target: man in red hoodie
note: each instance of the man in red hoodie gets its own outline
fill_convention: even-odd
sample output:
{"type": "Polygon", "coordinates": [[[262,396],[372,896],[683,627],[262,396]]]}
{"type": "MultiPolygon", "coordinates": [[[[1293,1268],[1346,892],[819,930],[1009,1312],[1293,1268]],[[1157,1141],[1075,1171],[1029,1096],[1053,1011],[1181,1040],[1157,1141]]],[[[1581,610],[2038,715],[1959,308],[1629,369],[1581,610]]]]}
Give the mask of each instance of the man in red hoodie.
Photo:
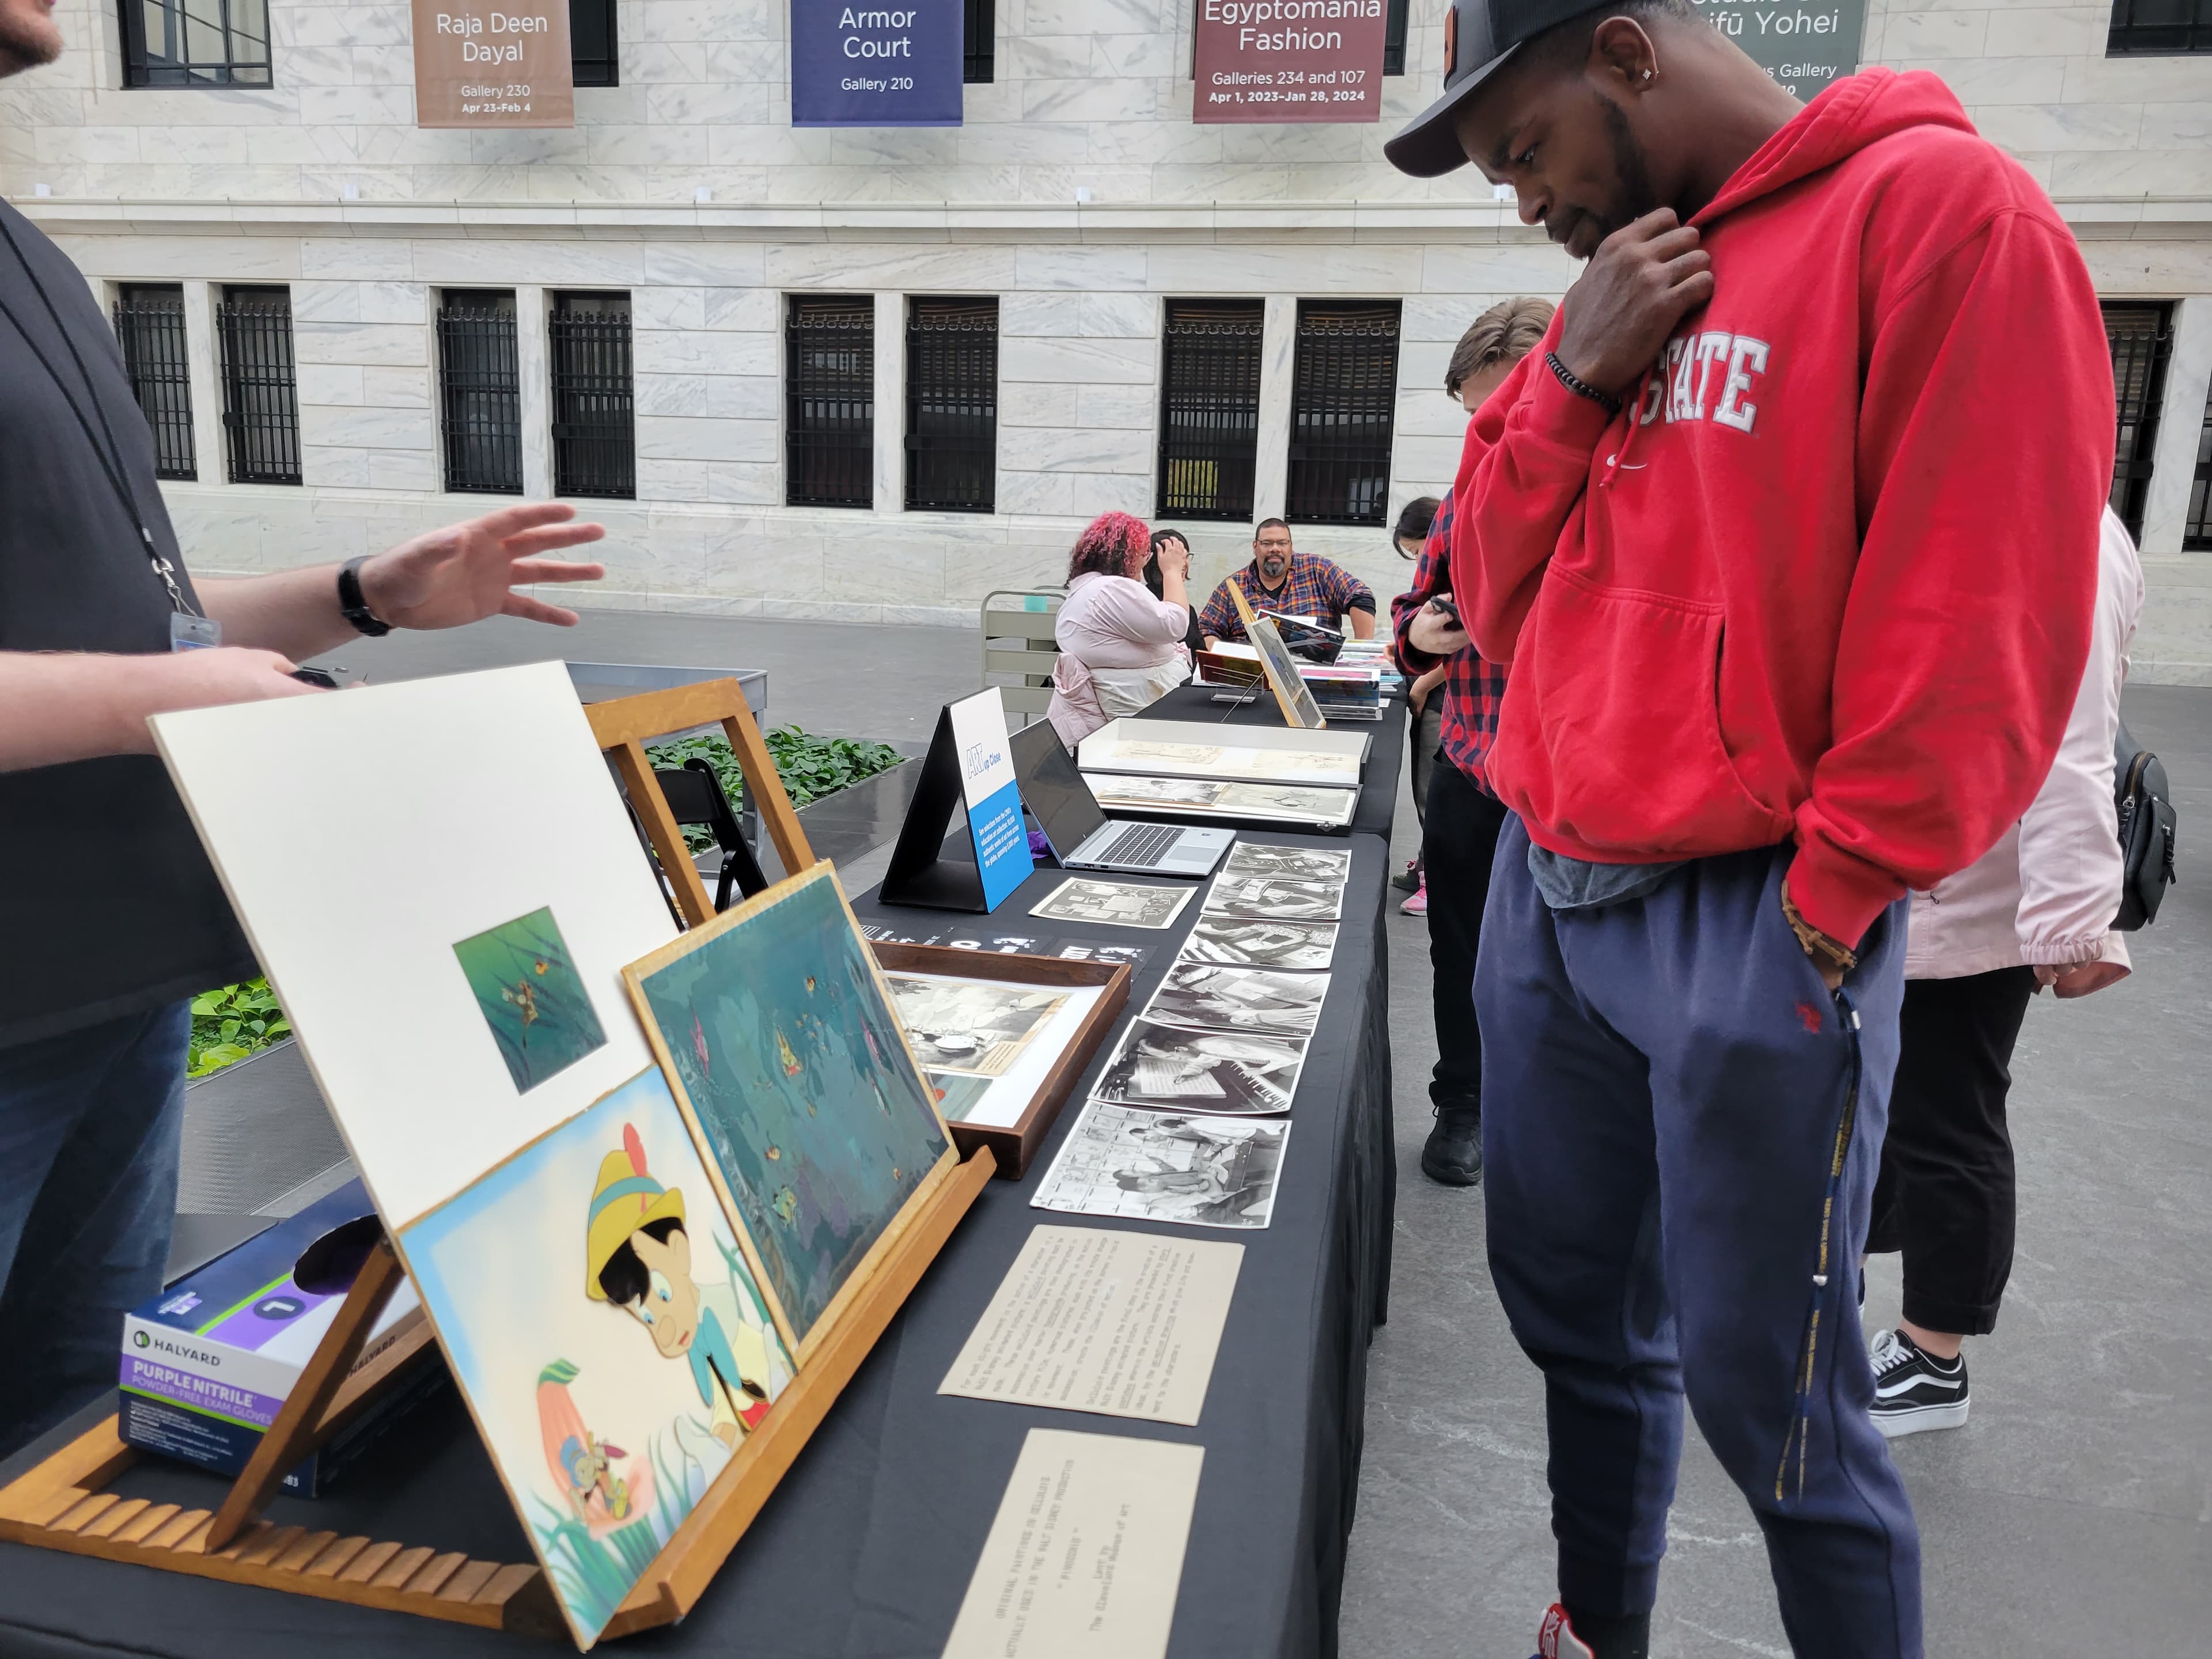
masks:
{"type": "Polygon", "coordinates": [[[1898,1042],[1905,895],[1970,864],[2021,813],[2050,769],[2084,663],[2115,432],[2112,376],[2093,288],[2071,236],[2039,188],[1974,130],[1934,76],[1869,70],[1802,106],[1682,0],[1636,0],[1589,12],[1556,0],[1458,0],[1448,26],[1445,96],[1387,147],[1402,170],[1431,177],[1471,160],[1586,266],[1541,343],[1472,422],[1455,489],[1452,584],[1478,649],[1511,669],[1488,777],[1516,819],[1501,836],[1478,964],[1490,1265],[1517,1339],[1546,1374],[1561,1607],[1546,1623],[1547,1654],[1643,1655],[1687,1401],[1763,1528],[1786,1631],[1797,1654],[1873,1659],[1921,1654],[1918,1542],[1904,1489],[1867,1414],[1874,1388],[1853,1295],[1898,1042]]]}

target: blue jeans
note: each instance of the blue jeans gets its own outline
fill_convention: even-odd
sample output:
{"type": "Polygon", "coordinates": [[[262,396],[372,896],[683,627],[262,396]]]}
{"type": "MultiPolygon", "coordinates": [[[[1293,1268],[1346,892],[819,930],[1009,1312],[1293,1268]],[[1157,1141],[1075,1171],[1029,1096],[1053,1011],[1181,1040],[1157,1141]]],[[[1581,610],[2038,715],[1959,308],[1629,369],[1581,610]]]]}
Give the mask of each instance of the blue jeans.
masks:
{"type": "Polygon", "coordinates": [[[1483,927],[1474,997],[1482,1037],[1486,1221],[1490,1267],[1516,1340],[1545,1374],[1553,1517],[1563,1601],[1595,1619],[1635,1615],[1652,1608],[1678,1463],[1685,1401],[1762,1528],[1786,1632],[1799,1659],[1919,1659],[1922,1650],[1918,1537],[1903,1486],[1869,1416],[1874,1384],[1855,1296],[1899,1041],[1905,919],[1902,900],[1875,921],[1844,991],[1829,994],[1786,923],[1778,898],[1789,846],[1694,860],[1648,896],[1598,909],[1552,912],[1528,872],[1526,830],[1511,817],[1500,838],[1483,927]]]}
{"type": "Polygon", "coordinates": [[[117,1382],[123,1316],[161,1290],[175,1210],[190,1012],[183,1003],[0,1051],[0,1457],[38,1436],[117,1382]]]}

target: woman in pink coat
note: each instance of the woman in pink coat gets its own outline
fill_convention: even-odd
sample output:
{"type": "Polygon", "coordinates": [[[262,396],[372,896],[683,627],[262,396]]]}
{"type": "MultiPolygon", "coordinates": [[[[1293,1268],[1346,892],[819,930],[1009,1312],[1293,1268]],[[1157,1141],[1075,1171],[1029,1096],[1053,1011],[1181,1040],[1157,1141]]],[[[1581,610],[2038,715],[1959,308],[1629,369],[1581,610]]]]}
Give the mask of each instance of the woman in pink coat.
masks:
{"type": "Polygon", "coordinates": [[[1162,595],[1156,599],[1140,578],[1153,548],[1145,523],[1124,513],[1109,513],[1092,521],[1078,540],[1070,562],[1067,597],[1057,614],[1054,634],[1060,650],[1048,714],[1062,742],[1071,749],[1111,719],[1137,713],[1189,677],[1191,658],[1182,641],[1191,617],[1188,599],[1188,548],[1179,542],[1164,543],[1159,550],[1162,595]]]}
{"type": "Polygon", "coordinates": [[[1911,897],[1899,1055],[1867,1250],[1904,1253],[1903,1320],[1874,1340],[1875,1424],[1888,1437],[1965,1424],[1970,1402],[1962,1337],[1991,1331],[2013,1259],[2015,1209],[2015,1170],[2005,1115],[2011,1055],[2031,997],[2047,986],[2062,1000],[2087,996],[2128,975],[2130,963],[2121,936],[2111,929],[2121,897],[2122,867],[2114,799],[2114,751],[2129,645],[2142,612],[2142,580],[2136,547],[2108,507],[2100,530],[2100,577],[2090,654],[2065,738],[2048,779],[2021,821],[1973,866],[1911,897]]]}

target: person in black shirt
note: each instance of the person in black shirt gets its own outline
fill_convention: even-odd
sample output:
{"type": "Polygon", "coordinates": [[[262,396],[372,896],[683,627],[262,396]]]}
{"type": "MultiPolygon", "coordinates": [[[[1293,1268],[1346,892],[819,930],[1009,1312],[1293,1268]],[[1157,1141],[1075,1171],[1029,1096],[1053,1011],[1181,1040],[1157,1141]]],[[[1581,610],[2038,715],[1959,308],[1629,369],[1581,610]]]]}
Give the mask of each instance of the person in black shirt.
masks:
{"type": "MultiPolygon", "coordinates": [[[[568,626],[575,614],[518,590],[532,584],[599,579],[604,567],[547,556],[603,535],[563,505],[521,503],[342,566],[196,584],[185,568],[155,477],[154,447],[116,343],[80,271],[14,208],[0,203],[0,1456],[114,1382],[123,1313],[161,1289],[174,1212],[190,996],[259,970],[151,740],[146,717],[166,711],[319,692],[292,677],[295,662],[366,633],[459,626],[497,613],[568,626]]],[[[0,0],[0,76],[52,60],[62,43],[36,0],[0,0]]]]}

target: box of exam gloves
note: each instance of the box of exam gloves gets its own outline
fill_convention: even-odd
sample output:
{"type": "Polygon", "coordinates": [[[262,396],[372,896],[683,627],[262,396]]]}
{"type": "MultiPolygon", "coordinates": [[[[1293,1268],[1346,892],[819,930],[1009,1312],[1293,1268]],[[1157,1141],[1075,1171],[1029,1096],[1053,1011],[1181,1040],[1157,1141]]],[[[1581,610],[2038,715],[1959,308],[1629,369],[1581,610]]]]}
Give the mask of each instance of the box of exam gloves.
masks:
{"type": "MultiPolygon", "coordinates": [[[[121,1352],[118,1431],[125,1443],[229,1475],[241,1472],[342,1305],[363,1255],[378,1235],[373,1206],[357,1179],[192,1273],[125,1317],[121,1352]]],[[[443,1386],[448,1375],[433,1352],[425,1352],[381,1385],[334,1436],[285,1476],[283,1489],[294,1496],[316,1497],[410,1407],[443,1386]]],[[[402,1279],[353,1367],[357,1373],[402,1342],[416,1340],[425,1317],[411,1281],[402,1279]]]]}

